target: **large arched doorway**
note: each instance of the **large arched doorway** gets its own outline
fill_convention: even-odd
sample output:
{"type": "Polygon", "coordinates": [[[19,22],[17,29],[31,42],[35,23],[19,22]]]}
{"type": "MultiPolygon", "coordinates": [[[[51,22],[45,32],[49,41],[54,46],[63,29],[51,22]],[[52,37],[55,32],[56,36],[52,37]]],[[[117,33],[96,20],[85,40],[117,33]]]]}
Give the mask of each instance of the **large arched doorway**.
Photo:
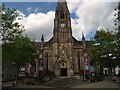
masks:
{"type": "Polygon", "coordinates": [[[59,63],[60,72],[60,76],[67,76],[67,70],[68,66],[67,62],[63,61],[59,63]]]}
{"type": "Polygon", "coordinates": [[[60,77],[64,76],[68,76],[68,77],[72,75],[73,75],[73,67],[69,60],[65,59],[61,59],[57,61],[54,68],[54,72],[56,76],[60,77]]]}

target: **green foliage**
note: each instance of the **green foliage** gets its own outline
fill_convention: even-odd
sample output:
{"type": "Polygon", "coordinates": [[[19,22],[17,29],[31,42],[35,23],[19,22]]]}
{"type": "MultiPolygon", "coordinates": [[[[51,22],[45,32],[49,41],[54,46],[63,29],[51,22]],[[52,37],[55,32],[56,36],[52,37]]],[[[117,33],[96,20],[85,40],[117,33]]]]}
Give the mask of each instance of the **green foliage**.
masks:
{"type": "Polygon", "coordinates": [[[0,27],[0,28],[2,35],[2,59],[4,63],[4,61],[7,62],[13,62],[17,64],[18,65],[20,65],[28,63],[34,62],[35,58],[37,58],[37,53],[36,53],[37,51],[34,44],[34,41],[30,41],[32,40],[26,36],[27,37],[23,36],[22,37],[22,33],[24,30],[23,26],[16,22],[14,24],[14,21],[18,15],[17,11],[15,10],[17,9],[10,9],[5,7],[5,5],[2,5],[2,7],[0,7],[4,13],[2,15],[2,27],[0,27]]]}
{"type": "Polygon", "coordinates": [[[120,2],[119,0],[118,5],[115,9],[116,13],[114,14],[115,18],[115,24],[117,27],[117,29],[115,33],[111,33],[108,29],[107,31],[102,29],[102,30],[97,31],[94,37],[94,40],[90,41],[92,42],[92,45],[90,49],[90,55],[91,63],[94,65],[98,65],[98,64],[103,67],[113,68],[120,65],[120,2]]]}
{"type": "Polygon", "coordinates": [[[20,35],[24,30],[23,26],[16,22],[14,22],[19,13],[15,10],[17,9],[14,9],[6,8],[4,4],[1,6],[0,5],[0,10],[2,10],[2,15],[1,19],[2,23],[2,27],[0,27],[0,33],[2,33],[2,41],[3,45],[5,43],[10,43],[14,41],[15,37],[20,35]]]}
{"type": "Polygon", "coordinates": [[[91,65],[96,66],[99,64],[100,64],[100,53],[96,53],[97,51],[95,44],[94,46],[94,42],[95,41],[91,40],[91,44],[89,52],[90,58],[91,62],[90,60],[91,64],[91,65]]]}
{"type": "Polygon", "coordinates": [[[30,63],[34,61],[35,59],[36,57],[37,59],[36,47],[34,46],[34,42],[33,42],[27,37],[25,37],[21,36],[22,37],[18,36],[20,37],[17,37],[13,43],[5,44],[4,44],[2,48],[3,50],[3,54],[2,52],[3,56],[3,60],[10,62],[15,62],[16,64],[20,64],[21,65],[26,63],[30,63]]]}
{"type": "MultiPolygon", "coordinates": [[[[116,13],[115,17],[116,15],[115,24],[117,26],[117,30],[115,31],[117,31],[116,36],[116,56],[119,61],[120,61],[120,2],[119,0],[118,5],[115,9],[116,13]]],[[[119,65],[120,65],[120,64],[119,63],[119,65]]]]}
{"type": "Polygon", "coordinates": [[[96,62],[102,66],[110,68],[113,67],[117,66],[119,64],[118,62],[120,61],[116,60],[116,44],[115,39],[116,41],[116,35],[113,34],[109,31],[105,32],[105,30],[101,29],[103,30],[100,30],[96,32],[92,46],[91,50],[92,49],[90,53],[91,53],[90,56],[91,60],[93,61],[90,61],[94,64],[96,64],[96,62]]]}

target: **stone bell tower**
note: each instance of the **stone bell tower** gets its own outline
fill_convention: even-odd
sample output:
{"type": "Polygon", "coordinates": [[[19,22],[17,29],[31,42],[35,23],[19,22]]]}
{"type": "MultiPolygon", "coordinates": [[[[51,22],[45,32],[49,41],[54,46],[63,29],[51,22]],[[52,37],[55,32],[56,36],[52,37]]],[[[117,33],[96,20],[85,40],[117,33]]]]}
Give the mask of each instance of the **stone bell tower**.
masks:
{"type": "Polygon", "coordinates": [[[53,39],[54,44],[53,45],[54,49],[53,47],[53,51],[55,51],[55,53],[53,53],[56,57],[54,61],[56,61],[54,65],[55,66],[54,69],[57,76],[69,76],[73,74],[72,58],[72,36],[71,23],[70,14],[68,9],[66,0],[58,0],[56,8],[54,23],[53,39]]]}
{"type": "Polygon", "coordinates": [[[71,40],[72,36],[71,23],[70,14],[68,9],[66,0],[59,0],[57,3],[56,11],[55,15],[54,24],[54,38],[55,42],[69,42],[71,40]]]}

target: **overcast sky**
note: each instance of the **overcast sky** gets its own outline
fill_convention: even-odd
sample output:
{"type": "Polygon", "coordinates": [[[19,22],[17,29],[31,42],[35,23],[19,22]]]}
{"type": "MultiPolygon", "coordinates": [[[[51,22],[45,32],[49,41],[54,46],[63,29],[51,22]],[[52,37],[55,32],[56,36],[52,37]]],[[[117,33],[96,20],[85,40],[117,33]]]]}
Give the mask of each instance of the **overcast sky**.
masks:
{"type": "MultiPolygon", "coordinates": [[[[115,13],[113,9],[117,6],[117,2],[100,2],[100,0],[98,0],[95,2],[82,2],[82,0],[80,0],[76,2],[68,2],[68,7],[70,11],[72,24],[72,29],[73,35],[77,40],[81,40],[82,35],[82,31],[83,32],[86,38],[86,40],[89,40],[91,36],[92,38],[94,35],[95,31],[102,28],[106,30],[106,29],[115,30],[114,21],[115,18],[113,14],[115,13]]],[[[24,34],[26,34],[32,38],[33,40],[33,38],[38,41],[40,41],[41,35],[44,34],[45,40],[46,41],[48,41],[53,35],[53,31],[55,14],[56,2],[31,2],[33,3],[27,2],[10,2],[6,3],[5,3],[7,7],[14,8],[15,8],[20,12],[20,16],[19,16],[16,21],[17,21],[24,25],[25,26],[25,30],[24,34]],[[20,20],[18,18],[22,18],[20,17],[24,18],[20,20]]]]}

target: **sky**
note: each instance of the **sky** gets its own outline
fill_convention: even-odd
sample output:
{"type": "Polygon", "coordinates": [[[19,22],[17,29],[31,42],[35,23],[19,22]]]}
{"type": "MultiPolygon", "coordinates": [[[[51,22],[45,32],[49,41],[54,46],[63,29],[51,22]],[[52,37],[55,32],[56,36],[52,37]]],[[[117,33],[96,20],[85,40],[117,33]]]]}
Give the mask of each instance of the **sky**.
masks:
{"type": "MultiPolygon", "coordinates": [[[[114,23],[114,18],[115,20],[114,13],[115,13],[114,9],[117,5],[117,2],[102,2],[99,0],[98,0],[94,2],[84,2],[81,0],[76,1],[78,2],[67,2],[68,7],[70,12],[71,17],[72,33],[74,37],[78,40],[81,40],[82,36],[82,32],[85,36],[86,40],[90,40],[90,38],[94,37],[94,35],[97,30],[104,29],[106,30],[109,29],[114,31],[115,28],[114,23]]],[[[40,41],[41,39],[42,34],[44,34],[44,38],[46,42],[47,41],[53,36],[54,20],[55,16],[56,2],[52,2],[48,1],[50,2],[2,2],[8,7],[11,8],[16,8],[19,13],[20,13],[16,20],[16,21],[25,26],[25,30],[24,35],[28,34],[27,35],[32,38],[30,39],[35,39],[36,41],[40,41]]]]}

